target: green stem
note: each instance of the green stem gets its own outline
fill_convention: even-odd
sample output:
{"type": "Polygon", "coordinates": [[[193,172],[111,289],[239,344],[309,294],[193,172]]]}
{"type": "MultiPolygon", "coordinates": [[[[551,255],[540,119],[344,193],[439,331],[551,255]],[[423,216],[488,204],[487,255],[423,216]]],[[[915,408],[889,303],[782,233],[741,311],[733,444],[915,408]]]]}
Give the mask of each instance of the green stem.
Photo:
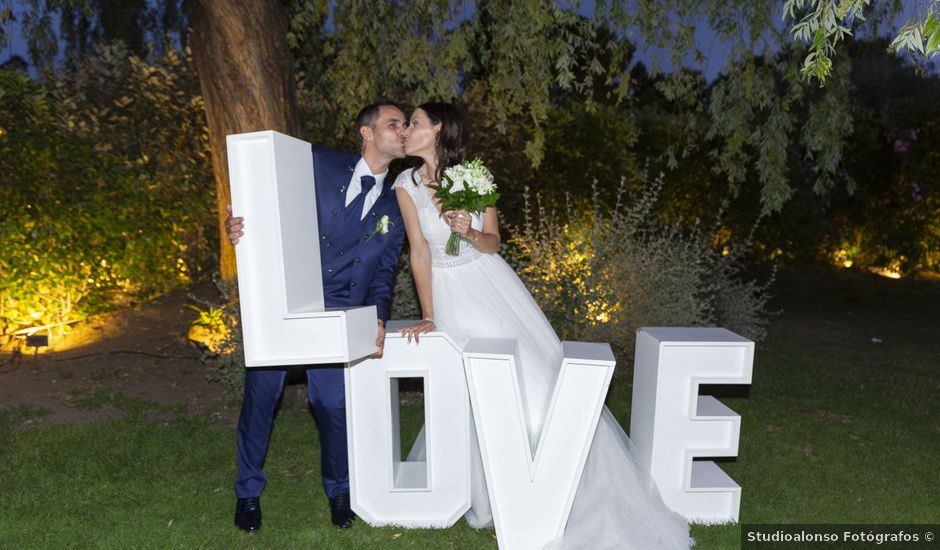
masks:
{"type": "Polygon", "coordinates": [[[446,254],[455,256],[459,255],[461,237],[460,234],[456,232],[452,232],[446,244],[445,249],[446,254]]]}

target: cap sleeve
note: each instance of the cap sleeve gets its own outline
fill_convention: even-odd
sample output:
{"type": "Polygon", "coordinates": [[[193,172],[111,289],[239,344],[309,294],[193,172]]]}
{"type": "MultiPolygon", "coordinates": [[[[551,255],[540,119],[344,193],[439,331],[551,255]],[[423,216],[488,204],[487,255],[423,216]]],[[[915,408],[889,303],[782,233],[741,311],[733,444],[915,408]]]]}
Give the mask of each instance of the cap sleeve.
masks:
{"type": "Polygon", "coordinates": [[[392,185],[392,189],[403,188],[411,194],[411,191],[414,186],[412,179],[413,168],[409,168],[400,173],[395,180],[394,184],[392,185]]]}

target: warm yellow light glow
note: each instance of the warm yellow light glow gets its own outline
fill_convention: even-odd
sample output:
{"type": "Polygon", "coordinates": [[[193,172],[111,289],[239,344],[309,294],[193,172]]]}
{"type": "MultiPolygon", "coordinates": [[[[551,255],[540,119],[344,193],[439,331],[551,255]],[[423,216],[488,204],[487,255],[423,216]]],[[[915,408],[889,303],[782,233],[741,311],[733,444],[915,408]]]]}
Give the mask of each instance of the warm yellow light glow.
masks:
{"type": "Polygon", "coordinates": [[[728,256],[730,253],[730,251],[728,247],[724,247],[722,251],[722,256],[728,256]]]}
{"type": "Polygon", "coordinates": [[[851,268],[854,264],[854,259],[855,254],[854,251],[847,250],[843,248],[835,251],[832,255],[832,258],[836,266],[840,266],[844,268],[851,268]]]}
{"type": "Polygon", "coordinates": [[[563,307],[570,307],[571,304],[560,304],[559,300],[569,293],[584,309],[575,307],[571,313],[576,317],[584,319],[591,327],[610,322],[613,313],[619,310],[620,304],[609,295],[605,282],[592,273],[591,264],[594,258],[594,252],[589,242],[581,239],[576,239],[545,257],[545,265],[537,268],[531,265],[525,270],[531,273],[535,271],[538,279],[545,283],[547,288],[537,292],[538,295],[563,307]]]}
{"type": "Polygon", "coordinates": [[[885,267],[874,267],[869,269],[871,272],[880,276],[893,279],[900,279],[902,274],[898,271],[891,268],[885,267]]]}
{"type": "MultiPolygon", "coordinates": [[[[50,352],[58,352],[86,346],[101,339],[103,335],[100,326],[92,327],[80,322],[84,319],[75,319],[68,321],[51,323],[45,325],[22,328],[11,333],[15,345],[23,345],[23,341],[26,337],[38,334],[48,334],[48,345],[35,349],[30,347],[29,352],[41,355],[50,352]]],[[[35,317],[34,312],[30,315],[35,317]]]]}
{"type": "Polygon", "coordinates": [[[101,340],[101,337],[91,331],[82,331],[81,333],[77,334],[70,333],[57,339],[55,347],[55,351],[64,351],[84,347],[101,340]]]}
{"type": "Polygon", "coordinates": [[[0,127],[0,137],[6,136],[7,132],[4,128],[0,127]]]}

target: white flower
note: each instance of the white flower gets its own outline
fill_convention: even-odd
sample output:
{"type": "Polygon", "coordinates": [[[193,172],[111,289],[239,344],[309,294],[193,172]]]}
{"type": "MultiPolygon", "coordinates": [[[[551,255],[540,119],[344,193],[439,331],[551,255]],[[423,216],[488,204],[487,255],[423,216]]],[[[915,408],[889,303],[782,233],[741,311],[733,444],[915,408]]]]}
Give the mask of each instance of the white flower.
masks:
{"type": "Polygon", "coordinates": [[[465,171],[462,165],[458,165],[447,168],[443,174],[449,179],[452,184],[448,190],[451,192],[458,192],[464,190],[464,185],[465,171]]]}
{"type": "Polygon", "coordinates": [[[367,242],[372,239],[375,235],[380,233],[385,236],[389,232],[389,228],[394,224],[390,220],[388,215],[383,215],[376,223],[375,227],[372,233],[364,241],[367,242]]]}
{"type": "Polygon", "coordinates": [[[485,195],[495,192],[496,188],[493,176],[479,158],[445,169],[444,175],[452,183],[448,190],[450,193],[462,191],[467,187],[479,195],[485,195]]]}

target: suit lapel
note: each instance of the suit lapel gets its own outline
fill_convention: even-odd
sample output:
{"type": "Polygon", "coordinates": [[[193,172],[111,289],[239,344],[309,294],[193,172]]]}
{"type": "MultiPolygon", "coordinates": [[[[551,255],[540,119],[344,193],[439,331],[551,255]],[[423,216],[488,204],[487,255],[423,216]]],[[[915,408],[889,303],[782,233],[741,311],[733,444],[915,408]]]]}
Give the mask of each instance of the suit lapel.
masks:
{"type": "Polygon", "coordinates": [[[346,203],[346,194],[349,182],[358,160],[358,156],[342,162],[327,163],[323,172],[326,179],[326,184],[329,201],[329,212],[330,220],[325,232],[329,234],[333,232],[338,224],[345,224],[346,203]]]}

